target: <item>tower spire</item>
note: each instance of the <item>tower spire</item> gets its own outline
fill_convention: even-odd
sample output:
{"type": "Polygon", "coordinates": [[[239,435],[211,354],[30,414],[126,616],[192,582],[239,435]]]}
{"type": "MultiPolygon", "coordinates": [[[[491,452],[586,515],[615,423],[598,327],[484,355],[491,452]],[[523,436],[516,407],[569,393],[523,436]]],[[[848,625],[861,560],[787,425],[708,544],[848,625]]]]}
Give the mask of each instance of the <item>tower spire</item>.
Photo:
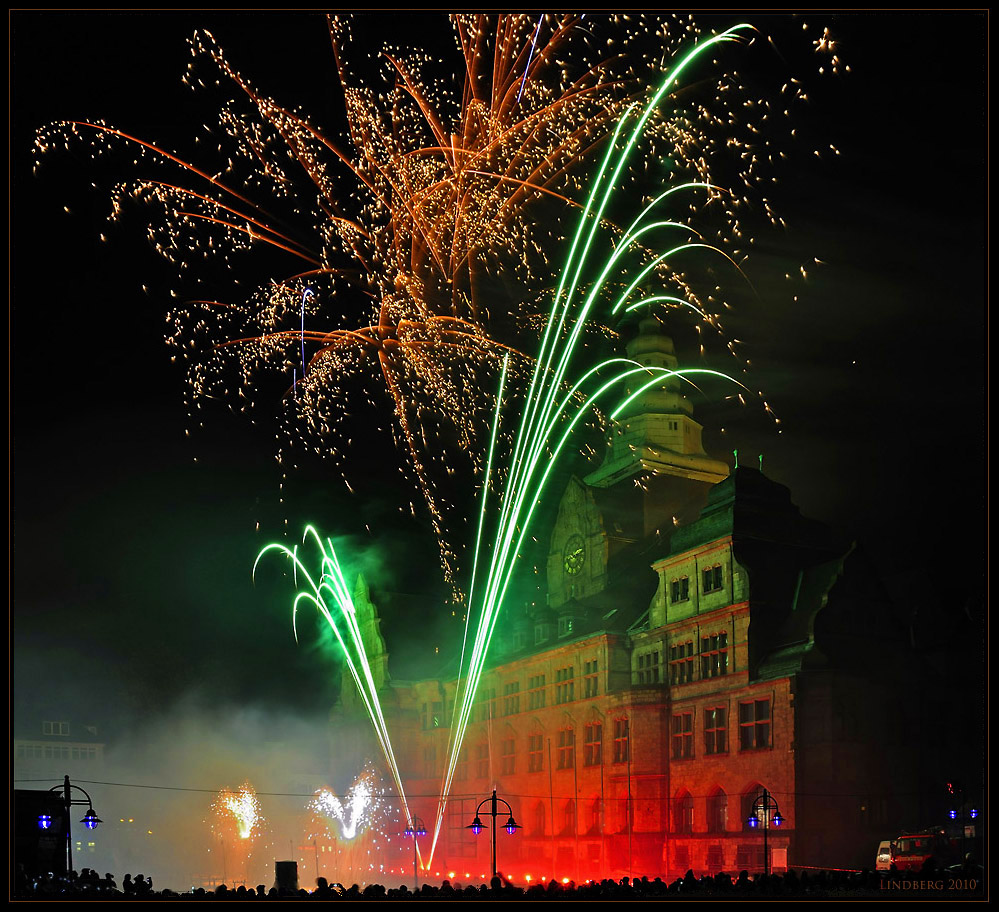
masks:
{"type": "MultiPolygon", "coordinates": [[[[636,400],[615,424],[603,464],[585,478],[586,483],[595,487],[609,487],[626,478],[643,473],[670,476],[714,484],[728,477],[728,465],[707,455],[702,445],[702,426],[694,420],[692,403],[682,393],[683,379],[669,379],[661,386],[649,390],[636,400]]],[[[643,365],[674,370],[679,366],[672,338],[665,333],[662,323],[653,315],[647,315],[639,322],[639,332],[627,345],[628,356],[643,365]]]]}

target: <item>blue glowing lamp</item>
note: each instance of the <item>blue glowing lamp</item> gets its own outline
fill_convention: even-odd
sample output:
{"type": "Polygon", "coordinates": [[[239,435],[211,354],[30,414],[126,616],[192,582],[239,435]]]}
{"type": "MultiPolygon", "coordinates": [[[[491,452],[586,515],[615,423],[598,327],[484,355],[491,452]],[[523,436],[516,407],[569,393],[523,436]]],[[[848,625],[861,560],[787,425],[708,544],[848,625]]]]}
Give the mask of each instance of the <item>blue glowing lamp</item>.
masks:
{"type": "Polygon", "coordinates": [[[774,827],[779,827],[783,824],[784,820],[779,813],[775,813],[772,819],[772,823],[774,827]]]}
{"type": "Polygon", "coordinates": [[[424,837],[427,835],[427,831],[423,825],[419,825],[415,832],[415,836],[424,837]]]}
{"type": "Polygon", "coordinates": [[[514,819],[512,815],[511,815],[505,825],[506,832],[510,835],[514,835],[517,829],[521,828],[521,825],[517,824],[514,819]]]}
{"type": "Polygon", "coordinates": [[[85,815],[80,821],[86,828],[91,830],[96,829],[98,825],[102,822],[91,807],[85,815]]]}
{"type": "Polygon", "coordinates": [[[52,820],[50,815],[46,814],[43,814],[38,816],[38,825],[40,829],[46,830],[52,827],[52,820]]]}
{"type": "Polygon", "coordinates": [[[949,819],[954,820],[957,818],[957,811],[953,809],[952,809],[948,811],[948,815],[949,819]]]}
{"type": "Polygon", "coordinates": [[[483,825],[479,816],[477,814],[471,825],[465,828],[471,829],[474,835],[479,835],[483,829],[483,825]]]}
{"type": "Polygon", "coordinates": [[[414,837],[414,830],[412,826],[408,825],[404,831],[404,835],[408,837],[414,837]]]}
{"type": "Polygon", "coordinates": [[[969,809],[969,817],[972,819],[976,819],[979,813],[976,808],[969,809]]]}
{"type": "Polygon", "coordinates": [[[755,829],[759,826],[759,821],[756,815],[752,815],[747,818],[747,823],[748,827],[755,829]]]}

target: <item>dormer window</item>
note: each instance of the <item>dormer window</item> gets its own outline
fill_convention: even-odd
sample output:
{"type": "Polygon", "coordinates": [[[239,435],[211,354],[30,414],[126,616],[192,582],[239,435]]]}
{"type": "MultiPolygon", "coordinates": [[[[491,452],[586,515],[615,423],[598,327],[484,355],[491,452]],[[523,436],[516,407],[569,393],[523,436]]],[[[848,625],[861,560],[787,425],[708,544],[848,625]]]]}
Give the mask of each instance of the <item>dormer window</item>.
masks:
{"type": "Polygon", "coordinates": [[[545,623],[535,624],[535,644],[537,645],[543,643],[548,640],[550,634],[549,631],[549,624],[545,623]]]}
{"type": "Polygon", "coordinates": [[[43,721],[42,725],[43,735],[52,736],[68,736],[70,732],[68,722],[56,721],[43,721]]]}
{"type": "Polygon", "coordinates": [[[670,599],[672,603],[689,600],[689,577],[685,575],[684,576],[672,579],[670,586],[670,599]]]}
{"type": "Polygon", "coordinates": [[[558,633],[559,637],[564,637],[569,635],[573,632],[574,620],[571,616],[564,616],[559,618],[558,627],[558,633]]]}

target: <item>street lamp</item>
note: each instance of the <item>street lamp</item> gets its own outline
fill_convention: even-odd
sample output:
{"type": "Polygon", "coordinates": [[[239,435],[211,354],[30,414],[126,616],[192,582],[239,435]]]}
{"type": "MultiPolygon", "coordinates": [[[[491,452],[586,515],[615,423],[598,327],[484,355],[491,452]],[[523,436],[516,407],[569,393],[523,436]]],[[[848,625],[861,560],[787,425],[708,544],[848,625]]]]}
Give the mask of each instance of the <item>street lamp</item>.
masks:
{"type": "MultiPolygon", "coordinates": [[[[968,809],[964,789],[960,784],[949,782],[947,786],[948,792],[957,799],[957,806],[948,810],[947,815],[950,821],[954,821],[956,825],[960,825],[961,843],[961,861],[964,862],[966,858],[966,839],[969,827],[967,820],[976,821],[979,815],[979,810],[973,807],[968,809]]],[[[974,824],[972,824],[972,838],[974,838],[974,824]]]]}
{"type": "Polygon", "coordinates": [[[484,805],[490,803],[490,810],[486,812],[486,816],[491,816],[493,820],[491,844],[491,860],[492,878],[497,877],[497,870],[496,859],[497,851],[496,847],[497,819],[500,815],[497,804],[501,803],[505,806],[508,818],[503,827],[509,835],[514,835],[517,829],[522,827],[515,822],[511,806],[503,799],[498,799],[495,788],[490,797],[482,800],[477,807],[472,824],[466,827],[471,830],[476,837],[482,830],[484,826],[479,815],[484,805]]]}
{"type": "Polygon", "coordinates": [[[413,817],[410,820],[404,832],[405,836],[413,838],[413,862],[414,884],[414,892],[418,891],[418,870],[417,847],[417,838],[426,836],[427,832],[424,823],[420,817],[413,817]]]}
{"type": "MultiPolygon", "coordinates": [[[[73,870],[70,809],[74,805],[87,805],[88,810],[80,822],[88,829],[94,830],[102,822],[93,809],[91,797],[82,787],[72,784],[67,774],[62,785],[53,786],[49,791],[54,792],[62,791],[66,829],[67,874],[73,870]],[[72,789],[82,792],[85,798],[72,798],[72,789]]],[[[47,829],[51,824],[51,820],[44,815],[38,819],[40,828],[47,829]]]]}
{"type": "Polygon", "coordinates": [[[770,827],[780,827],[784,821],[779,812],[779,806],[765,787],[754,801],[750,815],[747,820],[747,825],[754,829],[762,825],[764,840],[764,871],[765,875],[770,875],[770,860],[768,842],[768,835],[770,827]]]}

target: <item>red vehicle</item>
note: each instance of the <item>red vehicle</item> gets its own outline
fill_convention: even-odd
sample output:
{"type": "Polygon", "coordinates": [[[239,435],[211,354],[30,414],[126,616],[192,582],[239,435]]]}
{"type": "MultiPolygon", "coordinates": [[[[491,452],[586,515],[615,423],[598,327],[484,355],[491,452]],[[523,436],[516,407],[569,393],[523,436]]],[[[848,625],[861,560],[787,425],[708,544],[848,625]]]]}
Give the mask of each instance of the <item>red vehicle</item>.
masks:
{"type": "Polygon", "coordinates": [[[961,852],[960,839],[949,836],[944,828],[930,828],[930,829],[902,835],[892,842],[891,851],[891,866],[898,871],[920,872],[928,860],[933,859],[938,870],[961,861],[961,852]]]}

